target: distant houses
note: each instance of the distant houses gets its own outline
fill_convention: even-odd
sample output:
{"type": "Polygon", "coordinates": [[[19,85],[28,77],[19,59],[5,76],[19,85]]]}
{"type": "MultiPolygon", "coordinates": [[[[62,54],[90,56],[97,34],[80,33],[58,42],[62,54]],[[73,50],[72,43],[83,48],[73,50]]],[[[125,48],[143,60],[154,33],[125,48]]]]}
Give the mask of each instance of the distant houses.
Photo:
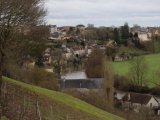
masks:
{"type": "Polygon", "coordinates": [[[81,31],[85,30],[86,27],[84,25],[80,24],[75,27],[81,31]]]}
{"type": "Polygon", "coordinates": [[[49,26],[50,30],[51,35],[52,34],[56,32],[58,32],[57,25],[51,25],[49,26]]]}
{"type": "Polygon", "coordinates": [[[127,54],[123,53],[125,54],[115,54],[117,55],[113,56],[113,60],[114,62],[118,62],[125,61],[133,59],[133,56],[131,54],[127,54]]]}
{"type": "Polygon", "coordinates": [[[141,27],[137,25],[136,25],[130,29],[130,32],[134,34],[137,33],[138,35],[138,39],[139,37],[140,42],[147,42],[152,40],[152,37],[156,35],[156,36],[160,36],[160,29],[155,27],[141,27]]]}
{"type": "Polygon", "coordinates": [[[138,36],[140,40],[140,41],[145,42],[153,40],[152,39],[152,34],[150,33],[144,33],[142,32],[138,34],[138,36]]]}
{"type": "Polygon", "coordinates": [[[67,40],[72,38],[73,37],[75,36],[73,34],[72,36],[69,34],[68,33],[74,32],[72,31],[76,32],[79,31],[80,32],[84,31],[86,28],[84,25],[80,24],[81,25],[73,26],[67,26],[57,27],[57,25],[49,25],[50,37],[49,35],[48,39],[53,40],[67,40]]]}

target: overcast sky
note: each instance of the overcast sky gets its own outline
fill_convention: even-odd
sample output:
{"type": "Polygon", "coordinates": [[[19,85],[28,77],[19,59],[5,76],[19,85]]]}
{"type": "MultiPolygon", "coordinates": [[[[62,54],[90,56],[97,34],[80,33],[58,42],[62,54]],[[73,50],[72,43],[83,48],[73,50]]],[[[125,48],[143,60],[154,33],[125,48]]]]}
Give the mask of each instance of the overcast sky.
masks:
{"type": "Polygon", "coordinates": [[[81,24],[88,25],[86,24],[91,23],[97,26],[113,26],[111,25],[118,26],[122,25],[126,22],[128,22],[131,27],[133,24],[137,24],[143,26],[160,26],[160,0],[47,0],[47,2],[45,5],[48,11],[48,13],[46,19],[48,24],[55,24],[59,26],[68,25],[74,25],[81,24]]]}

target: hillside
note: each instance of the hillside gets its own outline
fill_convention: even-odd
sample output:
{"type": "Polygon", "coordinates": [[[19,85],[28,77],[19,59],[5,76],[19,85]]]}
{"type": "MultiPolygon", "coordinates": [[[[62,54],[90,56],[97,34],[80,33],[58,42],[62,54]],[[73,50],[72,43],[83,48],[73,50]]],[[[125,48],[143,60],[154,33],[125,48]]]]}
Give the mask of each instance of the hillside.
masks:
{"type": "Polygon", "coordinates": [[[16,85],[21,86],[21,87],[34,92],[39,95],[45,96],[45,97],[55,101],[66,106],[72,107],[73,109],[78,110],[87,114],[95,117],[101,120],[123,120],[123,119],[119,117],[104,111],[93,106],[85,102],[71,96],[60,92],[53,91],[38,87],[34,86],[24,83],[14,80],[9,78],[3,77],[4,80],[12,84],[12,85],[16,85]]]}
{"type": "MultiPolygon", "coordinates": [[[[150,55],[146,55],[144,56],[147,63],[148,70],[147,71],[146,75],[148,79],[148,85],[152,87],[153,86],[155,86],[151,83],[154,82],[158,82],[158,80],[155,75],[156,72],[159,68],[160,70],[160,54],[152,54],[150,55]]],[[[130,67],[130,61],[126,61],[122,62],[115,62],[113,63],[114,69],[116,74],[121,75],[127,75],[129,71],[130,67]]]]}

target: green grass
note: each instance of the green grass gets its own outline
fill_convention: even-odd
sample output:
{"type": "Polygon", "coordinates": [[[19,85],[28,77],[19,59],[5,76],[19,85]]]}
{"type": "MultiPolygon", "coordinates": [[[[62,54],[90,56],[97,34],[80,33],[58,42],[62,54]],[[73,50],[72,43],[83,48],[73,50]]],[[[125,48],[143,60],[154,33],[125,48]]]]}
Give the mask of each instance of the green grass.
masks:
{"type": "MultiPolygon", "coordinates": [[[[152,83],[154,82],[155,83],[160,83],[160,78],[159,78],[155,75],[158,70],[160,70],[160,54],[153,54],[149,55],[146,55],[144,56],[147,64],[147,71],[146,76],[148,81],[148,85],[151,87],[156,86],[152,83]]],[[[114,69],[116,74],[120,75],[124,75],[124,76],[128,74],[130,67],[130,61],[125,61],[123,62],[115,62],[113,63],[114,69]]]]}
{"type": "Polygon", "coordinates": [[[74,109],[76,109],[88,114],[94,116],[103,120],[124,120],[124,119],[117,116],[109,113],[93,106],[83,101],[66,94],[59,92],[54,91],[46,89],[31,85],[17,81],[9,78],[3,77],[4,80],[16,85],[18,85],[26,89],[33,91],[38,94],[45,96],[58,102],[71,107],[74,109]]]}

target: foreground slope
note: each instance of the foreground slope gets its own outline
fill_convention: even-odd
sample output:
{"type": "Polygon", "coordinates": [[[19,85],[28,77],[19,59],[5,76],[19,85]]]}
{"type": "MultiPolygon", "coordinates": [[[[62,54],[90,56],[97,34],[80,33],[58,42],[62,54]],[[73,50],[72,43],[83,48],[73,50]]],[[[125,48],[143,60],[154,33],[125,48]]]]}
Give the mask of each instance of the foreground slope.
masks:
{"type": "Polygon", "coordinates": [[[66,94],[59,92],[54,91],[46,89],[31,85],[17,81],[9,78],[3,77],[4,80],[13,84],[18,85],[26,89],[33,91],[38,94],[48,97],[48,98],[56,101],[68,106],[73,107],[71,108],[76,109],[88,114],[94,116],[103,120],[124,120],[124,119],[117,116],[109,113],[93,106],[83,101],[66,94]]]}

